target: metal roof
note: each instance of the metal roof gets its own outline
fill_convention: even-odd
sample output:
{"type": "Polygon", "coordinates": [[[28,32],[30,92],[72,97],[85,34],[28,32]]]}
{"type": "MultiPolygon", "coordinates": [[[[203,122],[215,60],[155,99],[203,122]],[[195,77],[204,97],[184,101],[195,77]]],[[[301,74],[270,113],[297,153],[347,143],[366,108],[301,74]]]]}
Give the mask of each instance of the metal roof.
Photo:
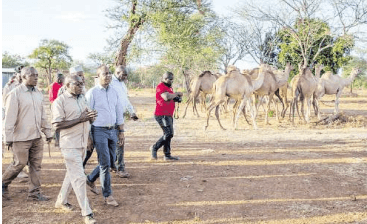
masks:
{"type": "Polygon", "coordinates": [[[2,72],[9,73],[15,73],[15,68],[2,68],[2,72]]]}

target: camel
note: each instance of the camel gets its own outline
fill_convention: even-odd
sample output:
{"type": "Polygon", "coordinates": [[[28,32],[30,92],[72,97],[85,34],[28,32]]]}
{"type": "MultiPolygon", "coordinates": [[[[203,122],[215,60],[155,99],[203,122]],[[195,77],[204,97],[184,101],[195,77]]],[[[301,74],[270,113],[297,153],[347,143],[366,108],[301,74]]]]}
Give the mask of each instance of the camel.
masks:
{"type": "Polygon", "coordinates": [[[191,94],[189,96],[183,117],[183,119],[186,115],[187,109],[191,101],[193,105],[193,113],[197,115],[199,118],[199,114],[196,107],[196,100],[201,92],[201,104],[205,106],[203,107],[206,108],[205,103],[206,98],[207,94],[211,94],[212,92],[213,83],[217,80],[218,76],[214,75],[209,71],[204,71],[203,73],[193,79],[190,86],[191,90],[191,94]]]}
{"type": "MultiPolygon", "coordinates": [[[[270,105],[272,101],[275,105],[275,103],[273,100],[274,95],[278,89],[282,86],[286,84],[289,77],[290,72],[293,68],[293,66],[289,63],[287,63],[286,68],[284,71],[280,70],[276,70],[270,66],[266,66],[267,70],[265,72],[264,82],[260,88],[254,92],[255,96],[255,99],[261,98],[265,96],[267,97],[267,104],[265,108],[265,124],[269,124],[268,119],[268,113],[270,109],[270,105]]],[[[255,100],[254,103],[255,103],[255,119],[258,112],[258,108],[259,108],[256,104],[262,103],[261,102],[261,100],[255,100]]],[[[285,107],[282,98],[278,95],[277,95],[280,100],[282,104],[283,108],[282,112],[283,112],[285,107]]],[[[276,117],[279,122],[278,114],[278,111],[277,106],[273,105],[276,107],[276,117]]]]}
{"type": "Polygon", "coordinates": [[[310,69],[306,67],[302,67],[299,65],[300,70],[300,74],[296,75],[292,80],[291,82],[293,99],[292,98],[290,117],[293,124],[294,122],[294,117],[295,107],[297,107],[297,112],[298,110],[298,97],[301,102],[301,110],[302,116],[306,123],[308,123],[310,119],[311,109],[311,98],[316,90],[318,81],[316,77],[314,77],[310,69]],[[305,117],[304,108],[304,102],[305,100],[307,104],[307,108],[306,115],[305,117]]]}
{"type": "Polygon", "coordinates": [[[242,112],[246,102],[249,108],[252,118],[253,125],[254,129],[258,129],[256,122],[253,109],[251,103],[251,94],[256,90],[261,87],[264,80],[264,66],[260,66],[260,73],[257,79],[253,80],[248,76],[242,75],[237,67],[232,65],[228,67],[228,72],[226,75],[222,76],[214,83],[213,88],[213,99],[207,110],[207,124],[205,127],[206,130],[209,125],[209,120],[211,111],[215,108],[215,114],[219,124],[222,129],[226,130],[221,124],[219,117],[219,106],[225,102],[227,96],[236,100],[233,113],[237,115],[234,118],[234,126],[236,130],[237,124],[240,113],[242,112]]]}
{"type": "MultiPolygon", "coordinates": [[[[335,75],[331,72],[326,72],[319,80],[314,96],[314,101],[315,105],[318,105],[319,100],[326,94],[327,95],[336,95],[335,102],[335,107],[334,111],[336,115],[339,111],[339,99],[341,95],[344,88],[352,83],[356,77],[360,72],[361,71],[357,68],[353,68],[349,77],[345,78],[343,78],[337,75],[335,75]]],[[[317,114],[318,118],[321,119],[320,111],[319,110],[317,106],[317,112],[315,108],[315,114],[317,114]]]]}

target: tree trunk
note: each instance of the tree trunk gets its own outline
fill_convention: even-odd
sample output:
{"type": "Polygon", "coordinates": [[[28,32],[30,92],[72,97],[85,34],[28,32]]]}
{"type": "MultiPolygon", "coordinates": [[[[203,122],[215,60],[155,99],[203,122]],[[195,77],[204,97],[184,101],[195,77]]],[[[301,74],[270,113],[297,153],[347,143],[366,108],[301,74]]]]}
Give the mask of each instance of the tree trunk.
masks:
{"type": "Polygon", "coordinates": [[[184,75],[185,85],[186,89],[189,96],[191,94],[190,83],[190,78],[188,74],[187,75],[186,70],[182,69],[183,77],[184,75]]]}
{"type": "MultiPolygon", "coordinates": [[[[139,17],[138,19],[134,19],[130,24],[130,26],[126,34],[121,41],[119,49],[116,54],[115,59],[115,66],[120,66],[118,65],[126,66],[126,59],[128,48],[132,41],[136,33],[140,27],[144,22],[143,18],[139,17]]],[[[134,16],[137,4],[137,1],[133,1],[131,11],[131,13],[130,17],[134,16]]]]}

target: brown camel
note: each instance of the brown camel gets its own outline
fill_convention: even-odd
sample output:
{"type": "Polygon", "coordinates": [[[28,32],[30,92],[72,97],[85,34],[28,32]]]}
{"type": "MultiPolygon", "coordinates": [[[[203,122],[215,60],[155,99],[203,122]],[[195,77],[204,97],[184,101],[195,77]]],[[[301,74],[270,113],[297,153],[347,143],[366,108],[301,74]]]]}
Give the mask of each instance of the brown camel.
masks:
{"type": "Polygon", "coordinates": [[[183,117],[183,119],[186,115],[187,109],[190,103],[192,102],[193,106],[193,113],[197,115],[199,118],[199,114],[196,107],[196,100],[201,92],[201,98],[200,100],[202,105],[206,108],[205,102],[207,94],[211,94],[212,92],[213,83],[217,80],[218,76],[214,75],[209,71],[204,71],[203,73],[193,79],[190,86],[191,90],[191,94],[189,96],[183,117]]]}
{"type": "MultiPolygon", "coordinates": [[[[254,92],[255,98],[254,105],[255,103],[255,119],[258,112],[259,105],[263,101],[258,98],[262,99],[264,97],[268,98],[267,99],[267,104],[265,108],[265,124],[269,124],[268,119],[268,113],[270,109],[270,105],[272,101],[275,105],[275,103],[273,100],[274,95],[278,89],[282,86],[286,84],[289,77],[290,72],[293,68],[293,66],[289,63],[287,63],[286,68],[284,71],[280,70],[276,70],[273,68],[269,66],[267,66],[267,70],[265,72],[264,82],[260,88],[254,92]]],[[[275,106],[276,108],[276,116],[277,120],[279,120],[277,107],[275,106]]],[[[282,112],[284,109],[284,105],[283,101],[279,95],[278,97],[283,105],[283,109],[282,112]]]]}
{"type": "Polygon", "coordinates": [[[252,80],[249,76],[245,76],[240,73],[238,68],[232,65],[228,67],[228,73],[224,76],[220,77],[214,84],[213,89],[213,100],[208,108],[207,113],[207,124],[205,127],[206,130],[209,125],[209,120],[211,111],[215,108],[215,114],[219,124],[222,129],[225,130],[220,122],[219,115],[219,106],[225,102],[227,96],[236,100],[234,108],[234,114],[236,114],[234,125],[235,128],[237,128],[237,124],[240,113],[242,112],[246,102],[249,108],[252,118],[254,129],[257,129],[256,119],[255,121],[254,112],[251,103],[251,94],[261,86],[264,80],[264,68],[262,65],[260,68],[260,74],[256,80],[252,80]]]}
{"type": "MultiPolygon", "coordinates": [[[[345,78],[343,78],[337,75],[335,75],[331,72],[326,72],[319,80],[314,96],[314,102],[317,106],[319,101],[325,94],[328,95],[336,95],[335,102],[335,108],[334,112],[337,114],[339,111],[339,99],[341,95],[344,88],[345,87],[351,84],[356,77],[360,72],[361,71],[357,68],[353,68],[349,77],[345,78]]],[[[321,119],[320,111],[318,110],[318,106],[317,107],[317,112],[315,108],[315,113],[316,113],[319,119],[321,119]]]]}
{"type": "Polygon", "coordinates": [[[293,99],[292,98],[290,117],[292,122],[294,123],[294,117],[295,107],[297,107],[297,112],[298,110],[298,99],[301,103],[301,111],[303,119],[308,123],[310,119],[311,109],[311,99],[317,87],[317,85],[318,81],[316,77],[314,77],[310,69],[306,67],[300,66],[300,74],[296,75],[292,80],[291,82],[293,99]],[[305,116],[304,109],[304,101],[306,101],[307,105],[307,110],[305,116]]]}

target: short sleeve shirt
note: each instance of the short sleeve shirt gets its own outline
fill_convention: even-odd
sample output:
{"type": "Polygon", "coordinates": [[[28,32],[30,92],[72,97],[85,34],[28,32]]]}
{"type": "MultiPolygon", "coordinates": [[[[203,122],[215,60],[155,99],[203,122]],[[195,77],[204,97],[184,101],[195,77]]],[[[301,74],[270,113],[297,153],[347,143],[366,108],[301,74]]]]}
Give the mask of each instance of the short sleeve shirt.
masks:
{"type": "MultiPolygon", "coordinates": [[[[85,111],[88,107],[87,101],[84,95],[80,94],[78,98],[66,91],[65,93],[61,95],[56,99],[52,105],[52,110],[53,116],[52,123],[54,123],[73,120],[79,118],[83,111],[85,111]]],[[[60,148],[86,148],[87,144],[90,125],[89,120],[78,124],[69,128],[63,129],[60,130],[60,148]]]]}
{"type": "Polygon", "coordinates": [[[162,98],[161,94],[167,92],[172,94],[174,93],[172,88],[167,86],[162,82],[156,86],[156,104],[155,115],[158,116],[173,116],[174,111],[175,107],[175,103],[173,100],[167,101],[166,101],[162,98]]]}

